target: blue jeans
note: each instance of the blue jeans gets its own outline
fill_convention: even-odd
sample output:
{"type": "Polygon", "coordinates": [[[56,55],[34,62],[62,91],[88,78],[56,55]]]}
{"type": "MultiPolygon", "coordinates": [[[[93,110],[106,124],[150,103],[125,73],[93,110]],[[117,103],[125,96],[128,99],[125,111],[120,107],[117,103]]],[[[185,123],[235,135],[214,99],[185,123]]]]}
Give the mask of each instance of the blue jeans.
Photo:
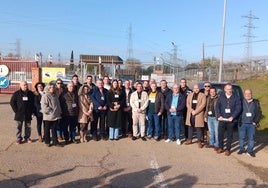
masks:
{"type": "Polygon", "coordinates": [[[208,116],[208,122],[207,122],[210,135],[209,145],[213,146],[214,145],[215,147],[219,147],[218,132],[218,127],[219,123],[217,119],[215,118],[217,117],[212,117],[208,116]]]}
{"type": "Polygon", "coordinates": [[[245,139],[247,135],[248,143],[247,152],[251,153],[252,152],[253,152],[254,145],[254,141],[256,129],[254,125],[252,124],[242,124],[242,125],[238,127],[239,133],[239,140],[240,150],[245,151],[245,139]]]}
{"type": "Polygon", "coordinates": [[[69,141],[69,139],[74,140],[75,138],[75,129],[77,125],[78,119],[78,117],[76,116],[68,116],[64,117],[64,122],[63,129],[65,141],[69,141]]]}
{"type": "Polygon", "coordinates": [[[173,115],[168,115],[168,139],[172,139],[171,140],[175,137],[177,139],[175,140],[180,139],[180,130],[182,118],[181,116],[173,115]]]}
{"type": "Polygon", "coordinates": [[[64,128],[63,129],[64,125],[64,121],[61,119],[62,120],[58,120],[56,127],[57,138],[58,137],[62,137],[63,136],[63,132],[64,128]]]}
{"type": "Polygon", "coordinates": [[[148,135],[155,136],[159,137],[157,136],[159,136],[159,132],[160,128],[159,118],[158,114],[156,114],[148,113],[148,129],[147,131],[148,135]]]}
{"type": "Polygon", "coordinates": [[[111,127],[109,129],[109,139],[118,139],[119,135],[119,128],[115,128],[111,127]]]}

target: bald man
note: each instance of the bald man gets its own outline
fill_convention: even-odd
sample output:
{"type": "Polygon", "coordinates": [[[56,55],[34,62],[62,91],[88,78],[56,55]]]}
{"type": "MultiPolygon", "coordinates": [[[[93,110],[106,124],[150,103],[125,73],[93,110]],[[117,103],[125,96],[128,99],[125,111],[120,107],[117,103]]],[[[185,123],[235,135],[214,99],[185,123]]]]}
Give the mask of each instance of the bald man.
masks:
{"type": "Polygon", "coordinates": [[[15,92],[12,96],[10,102],[10,104],[15,114],[14,120],[16,121],[17,131],[16,136],[17,138],[16,143],[17,145],[21,144],[23,140],[22,137],[22,127],[24,122],[24,141],[31,143],[32,141],[30,137],[31,135],[31,124],[32,116],[34,112],[34,93],[28,89],[28,83],[25,81],[21,81],[20,84],[20,89],[15,92]]]}
{"type": "Polygon", "coordinates": [[[237,154],[242,154],[247,152],[248,156],[255,157],[255,154],[253,150],[254,146],[254,142],[255,137],[256,127],[259,123],[261,119],[262,115],[262,111],[258,100],[252,98],[252,93],[251,89],[246,89],[244,92],[244,98],[242,104],[242,113],[241,124],[238,128],[239,132],[239,141],[240,149],[237,154]],[[246,137],[248,141],[247,146],[247,150],[245,150],[245,141],[246,137]]]}

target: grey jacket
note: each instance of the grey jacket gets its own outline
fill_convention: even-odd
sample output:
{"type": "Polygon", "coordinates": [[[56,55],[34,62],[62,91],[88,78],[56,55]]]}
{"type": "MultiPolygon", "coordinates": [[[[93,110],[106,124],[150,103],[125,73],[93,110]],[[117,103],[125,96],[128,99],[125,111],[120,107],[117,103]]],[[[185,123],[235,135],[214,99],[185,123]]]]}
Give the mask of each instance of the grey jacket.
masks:
{"type": "Polygon", "coordinates": [[[52,94],[47,92],[47,93],[44,94],[41,99],[41,107],[43,115],[43,120],[46,121],[55,121],[59,119],[61,119],[61,112],[62,114],[60,103],[58,98],[56,94],[52,94]]]}

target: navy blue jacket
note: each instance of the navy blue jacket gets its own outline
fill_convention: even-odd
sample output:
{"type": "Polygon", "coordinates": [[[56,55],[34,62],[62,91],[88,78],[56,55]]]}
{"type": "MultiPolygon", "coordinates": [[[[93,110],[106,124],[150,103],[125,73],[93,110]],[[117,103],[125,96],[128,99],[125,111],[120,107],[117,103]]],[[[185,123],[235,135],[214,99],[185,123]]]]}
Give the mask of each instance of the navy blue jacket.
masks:
{"type": "Polygon", "coordinates": [[[223,92],[219,97],[216,104],[216,110],[215,108],[217,118],[219,118],[221,116],[224,118],[234,117],[233,118],[235,122],[237,118],[238,118],[242,111],[242,105],[241,100],[238,96],[233,93],[232,94],[230,98],[229,105],[229,107],[226,105],[228,105],[227,101],[228,101],[226,96],[223,92]],[[228,108],[230,109],[231,113],[226,113],[225,109],[226,109],[228,108]]]}
{"type": "Polygon", "coordinates": [[[257,124],[259,123],[262,117],[262,112],[259,101],[256,99],[254,99],[250,102],[248,103],[245,98],[242,103],[243,107],[243,109],[241,123],[250,124],[254,123],[253,122],[257,124]],[[251,116],[249,117],[246,116],[246,112],[247,113],[250,112],[251,114],[251,116]]]}
{"type": "MultiPolygon", "coordinates": [[[[185,109],[186,103],[186,95],[179,93],[179,99],[178,104],[176,110],[176,115],[181,116],[183,116],[183,110],[185,109]]],[[[171,114],[169,110],[171,107],[173,93],[171,91],[168,96],[167,94],[167,96],[165,102],[165,108],[167,112],[167,115],[170,115],[171,114]]]]}
{"type": "Polygon", "coordinates": [[[93,87],[93,91],[91,95],[90,96],[93,103],[94,109],[97,112],[99,112],[98,107],[103,106],[101,107],[106,106],[107,106],[108,109],[107,101],[107,97],[108,91],[107,89],[103,88],[103,95],[102,97],[101,93],[98,87],[93,87]],[[102,98],[103,96],[104,98],[103,99],[105,100],[102,100],[102,98]]]}

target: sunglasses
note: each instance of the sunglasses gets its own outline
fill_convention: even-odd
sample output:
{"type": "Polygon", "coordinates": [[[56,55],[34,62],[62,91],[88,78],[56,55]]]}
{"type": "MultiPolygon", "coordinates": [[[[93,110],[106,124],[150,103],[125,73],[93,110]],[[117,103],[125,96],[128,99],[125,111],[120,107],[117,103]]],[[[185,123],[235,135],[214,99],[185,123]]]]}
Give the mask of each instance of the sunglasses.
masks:
{"type": "Polygon", "coordinates": [[[206,85],[203,87],[210,87],[210,85],[206,85]]]}

